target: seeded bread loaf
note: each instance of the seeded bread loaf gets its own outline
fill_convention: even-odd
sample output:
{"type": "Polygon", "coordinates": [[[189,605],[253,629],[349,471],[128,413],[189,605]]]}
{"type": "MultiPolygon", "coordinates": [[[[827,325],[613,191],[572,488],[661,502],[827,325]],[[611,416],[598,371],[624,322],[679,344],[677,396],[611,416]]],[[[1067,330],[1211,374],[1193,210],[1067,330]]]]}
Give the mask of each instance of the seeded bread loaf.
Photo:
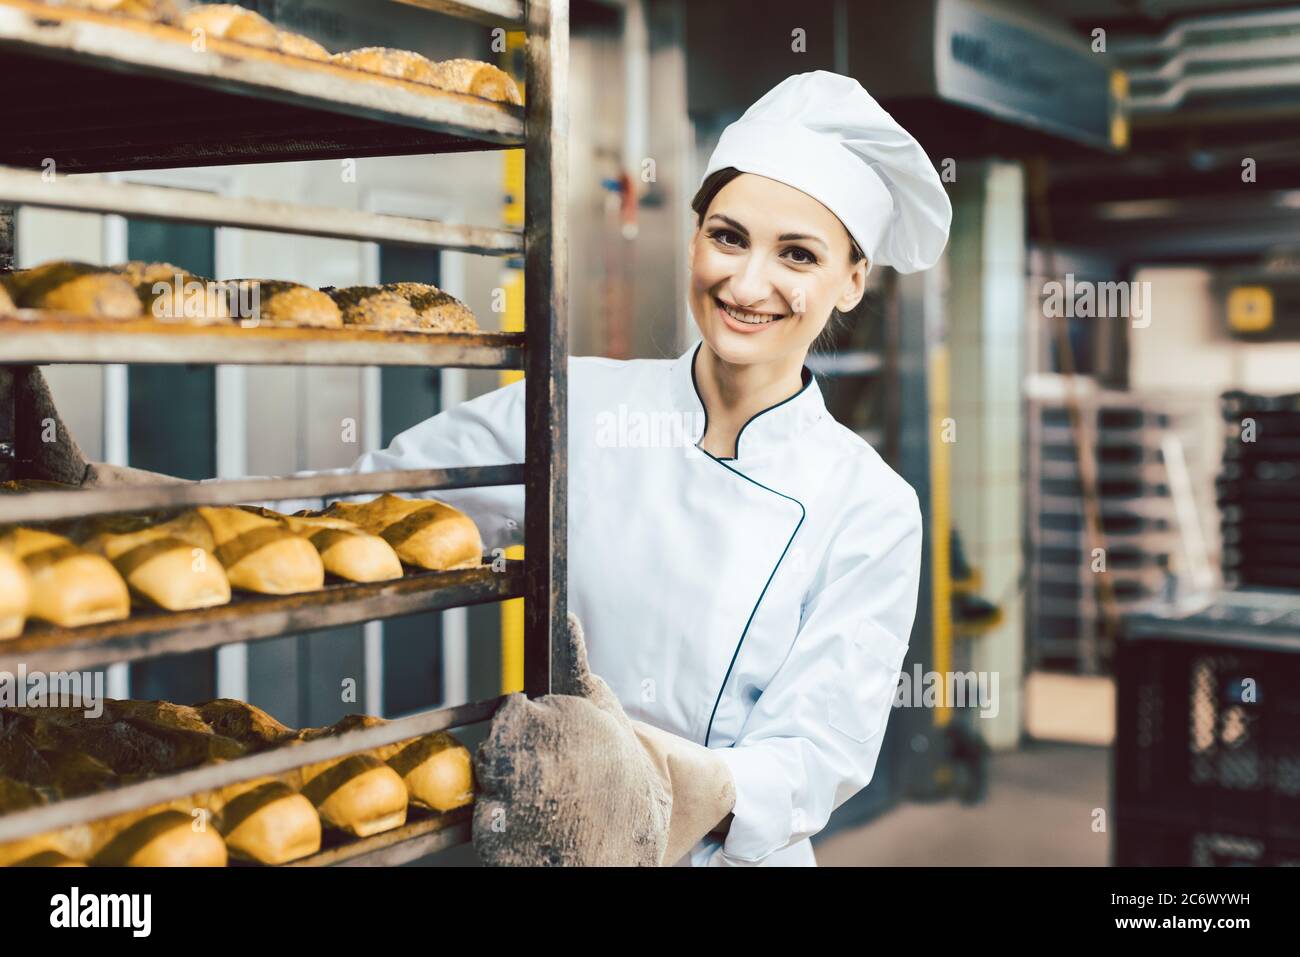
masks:
{"type": "Polygon", "coordinates": [[[56,261],[5,275],[0,280],[17,306],[24,308],[43,309],[107,319],[133,319],[142,316],[142,308],[134,288],[127,279],[107,268],[72,261],[56,261]]]}

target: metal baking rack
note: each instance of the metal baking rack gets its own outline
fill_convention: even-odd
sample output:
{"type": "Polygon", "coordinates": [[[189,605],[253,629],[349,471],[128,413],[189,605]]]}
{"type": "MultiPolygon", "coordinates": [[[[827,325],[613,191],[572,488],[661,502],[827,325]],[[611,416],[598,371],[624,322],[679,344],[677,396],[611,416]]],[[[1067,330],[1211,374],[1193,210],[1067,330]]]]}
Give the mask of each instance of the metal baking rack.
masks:
{"type": "MultiPolygon", "coordinates": [[[[554,638],[565,625],[567,262],[566,256],[568,0],[402,0],[410,5],[526,33],[526,107],[495,103],[210,38],[207,56],[192,51],[187,33],[170,27],[23,0],[0,0],[0,83],[9,92],[0,114],[0,265],[13,264],[15,206],[28,205],[524,258],[525,275],[524,333],[432,334],[105,321],[26,311],[0,316],[0,478],[22,478],[24,461],[12,388],[33,365],[59,362],[349,365],[402,365],[523,370],[525,374],[525,462],[513,465],[236,480],[0,495],[0,523],[50,521],[77,515],[315,496],[524,484],[524,559],[504,567],[416,573],[378,584],[341,583],[294,596],[239,596],[229,605],[199,611],[143,613],[110,624],[71,629],[30,625],[20,638],[0,645],[0,670],[77,670],[429,610],[524,597],[524,692],[533,697],[550,691],[554,638]],[[64,179],[62,173],[518,148],[525,148],[525,224],[523,233],[347,210],[98,181],[64,179]],[[48,182],[36,171],[52,156],[60,176],[48,182]]],[[[432,732],[489,720],[503,698],[417,713],[379,726],[188,770],[0,817],[0,843],[112,815],[432,732]]],[[[320,852],[293,865],[399,864],[469,841],[471,806],[444,814],[416,810],[404,827],[359,840],[329,839],[320,852]]]]}

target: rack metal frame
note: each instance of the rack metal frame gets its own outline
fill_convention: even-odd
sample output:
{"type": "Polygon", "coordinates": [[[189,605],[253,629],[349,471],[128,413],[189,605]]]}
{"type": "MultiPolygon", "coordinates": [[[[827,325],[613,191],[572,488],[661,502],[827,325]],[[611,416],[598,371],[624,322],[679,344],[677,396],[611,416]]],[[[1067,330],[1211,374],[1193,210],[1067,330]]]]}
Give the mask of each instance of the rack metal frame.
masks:
{"type": "MultiPolygon", "coordinates": [[[[209,164],[520,147],[525,148],[525,231],[465,226],[254,199],[219,199],[190,191],[60,178],[51,183],[28,171],[0,168],[0,268],[13,266],[15,206],[23,204],[508,256],[523,255],[525,332],[435,335],[290,328],[213,327],[149,321],[117,323],[25,312],[0,317],[0,478],[19,477],[23,460],[13,388],[29,366],[51,362],[139,362],[523,368],[525,375],[525,462],[513,465],[227,480],[0,496],[0,522],[53,520],[78,515],[298,497],[523,483],[525,559],[493,567],[412,575],[375,585],[341,584],[303,595],[242,597],[230,605],[195,612],[134,615],[124,621],[78,629],[38,628],[0,647],[0,670],[66,670],[177,653],[430,609],[524,597],[525,694],[549,693],[557,635],[566,627],[567,273],[568,0],[399,0],[484,24],[522,27],[526,32],[526,106],[520,108],[437,91],[210,38],[211,57],[195,56],[168,28],[21,0],[0,3],[0,50],[11,64],[58,64],[69,70],[101,70],[107,82],[162,84],[207,99],[235,96],[249,111],[291,109],[288,133],[259,135],[216,150],[205,140],[161,150],[135,130],[101,132],[93,150],[81,150],[60,172],[209,164]],[[383,133],[358,151],[359,136],[383,133]]],[[[445,729],[490,720],[503,697],[419,713],[378,726],[154,778],[105,792],[0,816],[0,843],[149,806],[187,795],[445,729]]],[[[444,815],[418,814],[404,828],[326,848],[295,866],[402,863],[470,840],[470,807],[444,815]]],[[[0,150],[0,162],[35,164],[49,144],[33,143],[28,151],[0,150]]]]}

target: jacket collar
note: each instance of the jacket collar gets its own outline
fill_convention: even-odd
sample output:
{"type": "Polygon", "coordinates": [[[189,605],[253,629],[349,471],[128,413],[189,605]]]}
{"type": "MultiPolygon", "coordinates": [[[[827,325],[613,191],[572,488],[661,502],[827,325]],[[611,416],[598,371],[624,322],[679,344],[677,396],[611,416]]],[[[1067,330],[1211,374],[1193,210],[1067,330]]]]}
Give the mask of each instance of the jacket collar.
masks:
{"type": "MultiPolygon", "coordinates": [[[[756,413],[747,420],[738,433],[735,458],[722,458],[718,460],[741,462],[782,449],[813,424],[828,415],[820,388],[806,364],[801,371],[803,386],[799,392],[756,413]]],[[[672,361],[670,373],[673,401],[676,407],[700,423],[693,431],[693,441],[698,445],[707,426],[707,412],[699,392],[694,366],[696,356],[703,345],[702,339],[692,344],[682,355],[672,361]]]]}

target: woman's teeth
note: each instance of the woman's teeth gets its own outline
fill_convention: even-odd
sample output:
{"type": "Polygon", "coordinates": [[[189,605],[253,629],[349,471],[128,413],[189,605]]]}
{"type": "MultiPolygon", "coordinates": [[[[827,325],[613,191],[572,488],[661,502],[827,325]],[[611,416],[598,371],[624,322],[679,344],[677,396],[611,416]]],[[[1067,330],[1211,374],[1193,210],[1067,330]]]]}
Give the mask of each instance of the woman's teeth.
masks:
{"type": "Polygon", "coordinates": [[[749,324],[765,324],[783,318],[780,316],[766,315],[758,313],[746,312],[742,311],[730,306],[719,299],[717,301],[719,306],[731,316],[741,322],[749,324]]]}

